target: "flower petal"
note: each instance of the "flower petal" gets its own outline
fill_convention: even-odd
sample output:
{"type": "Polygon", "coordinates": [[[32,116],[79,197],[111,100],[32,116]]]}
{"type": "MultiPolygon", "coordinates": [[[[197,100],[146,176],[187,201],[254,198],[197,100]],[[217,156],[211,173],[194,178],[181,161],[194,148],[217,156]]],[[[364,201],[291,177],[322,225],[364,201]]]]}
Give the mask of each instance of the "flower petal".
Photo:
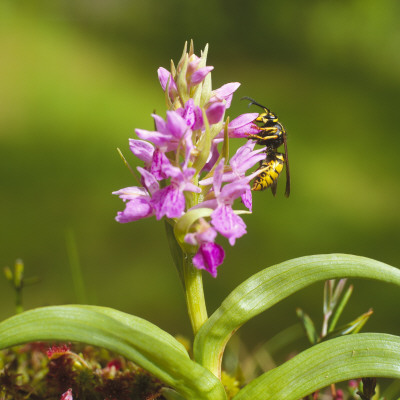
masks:
{"type": "Polygon", "coordinates": [[[148,196],[148,193],[146,189],[142,187],[127,187],[116,191],[112,192],[112,194],[117,195],[123,200],[125,201],[127,200],[131,200],[139,196],[148,196]]]}
{"type": "Polygon", "coordinates": [[[126,223],[136,221],[140,219],[148,217],[154,214],[154,210],[150,203],[150,197],[139,197],[131,200],[126,203],[125,211],[118,212],[116,217],[116,221],[122,223],[126,223]]]}
{"type": "Polygon", "coordinates": [[[201,244],[197,253],[192,260],[195,267],[199,269],[204,269],[208,271],[213,277],[217,277],[217,267],[222,264],[224,259],[225,255],[223,248],[219,245],[211,242],[201,244]]]}
{"type": "Polygon", "coordinates": [[[259,133],[259,129],[253,122],[255,118],[259,115],[256,113],[246,113],[248,114],[243,114],[231,121],[228,126],[228,130],[230,138],[247,138],[251,134],[257,135],[259,133]]]}
{"type": "Polygon", "coordinates": [[[224,163],[225,159],[223,157],[215,169],[213,177],[213,187],[215,194],[216,197],[218,197],[220,193],[221,189],[223,175],[224,163]]]}
{"type": "Polygon", "coordinates": [[[218,199],[220,203],[228,204],[232,205],[235,199],[241,196],[246,191],[249,186],[249,181],[247,177],[232,182],[224,185],[222,189],[218,199]]]}
{"type": "Polygon", "coordinates": [[[243,220],[239,216],[235,214],[230,206],[226,205],[220,205],[211,215],[211,223],[220,234],[228,238],[229,242],[232,246],[235,244],[235,240],[240,237],[246,234],[246,226],[243,220]]]}
{"type": "Polygon", "coordinates": [[[144,161],[145,165],[150,165],[150,164],[152,160],[154,150],[154,146],[150,143],[146,141],[142,140],[133,139],[129,139],[129,143],[130,149],[134,155],[140,159],[140,160],[144,161]]]}
{"type": "Polygon", "coordinates": [[[212,92],[213,96],[220,100],[228,98],[230,96],[239,88],[240,84],[239,82],[232,82],[227,84],[226,84],[217,89],[212,92]]]}
{"type": "Polygon", "coordinates": [[[156,149],[153,154],[153,157],[150,170],[151,174],[158,180],[166,179],[168,177],[166,173],[166,171],[171,164],[170,163],[170,162],[164,153],[158,149],[156,149]]]}
{"type": "Polygon", "coordinates": [[[247,188],[247,189],[241,196],[242,201],[246,208],[247,207],[251,213],[252,209],[252,193],[250,187],[247,188]]]}
{"type": "Polygon", "coordinates": [[[178,139],[182,138],[187,130],[188,128],[186,122],[177,112],[173,111],[167,111],[167,121],[166,126],[169,133],[174,137],[178,139]]]}
{"type": "Polygon", "coordinates": [[[212,66],[207,66],[209,67],[205,67],[197,69],[191,76],[190,78],[190,82],[191,86],[199,84],[201,82],[202,82],[209,72],[210,72],[215,68],[212,66]]]}
{"type": "Polygon", "coordinates": [[[158,131],[149,131],[141,129],[136,129],[135,131],[138,137],[144,140],[152,142],[156,147],[164,147],[170,143],[171,139],[170,135],[167,135],[158,131]]]}
{"type": "Polygon", "coordinates": [[[149,192],[151,194],[155,193],[159,188],[159,184],[156,179],[155,176],[148,171],[141,167],[137,167],[137,169],[141,175],[142,177],[142,183],[146,188],[149,192]]]}
{"type": "Polygon", "coordinates": [[[213,103],[207,108],[206,113],[208,121],[211,124],[215,124],[219,122],[220,122],[224,115],[225,111],[225,104],[224,104],[220,102],[217,102],[213,103]]]}
{"type": "Polygon", "coordinates": [[[157,220],[160,220],[163,216],[167,216],[169,218],[179,218],[183,214],[185,206],[185,199],[184,195],[181,190],[173,185],[170,185],[166,187],[154,193],[154,194],[151,200],[151,204],[155,210],[157,220]]]}

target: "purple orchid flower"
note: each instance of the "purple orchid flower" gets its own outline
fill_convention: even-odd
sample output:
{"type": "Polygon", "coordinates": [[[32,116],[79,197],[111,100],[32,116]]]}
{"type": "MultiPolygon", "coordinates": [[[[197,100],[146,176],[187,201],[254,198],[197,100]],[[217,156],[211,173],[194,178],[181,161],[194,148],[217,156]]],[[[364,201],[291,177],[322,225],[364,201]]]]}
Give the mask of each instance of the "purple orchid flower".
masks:
{"type": "Polygon", "coordinates": [[[205,78],[214,68],[213,66],[207,66],[209,67],[205,67],[197,69],[194,73],[190,75],[189,82],[189,86],[194,86],[202,82],[205,78]]]}
{"type": "Polygon", "coordinates": [[[129,143],[130,149],[134,155],[144,162],[145,168],[149,168],[151,164],[153,159],[154,147],[152,144],[146,141],[142,140],[133,139],[129,139],[129,143]]]}
{"type": "Polygon", "coordinates": [[[141,129],[136,129],[135,131],[138,137],[144,140],[149,141],[162,151],[167,152],[176,150],[180,145],[185,145],[193,149],[193,145],[191,142],[191,131],[188,127],[185,120],[175,111],[167,111],[167,116],[166,121],[156,114],[152,114],[156,125],[156,131],[149,131],[141,129]]]}
{"type": "Polygon", "coordinates": [[[196,172],[194,168],[184,168],[181,170],[180,168],[165,164],[164,167],[164,172],[166,176],[171,177],[171,184],[159,190],[154,193],[150,202],[155,211],[156,218],[158,220],[165,216],[169,218],[180,218],[184,212],[186,204],[183,192],[188,191],[198,193],[202,192],[200,188],[192,183],[191,180],[196,172]]]}
{"type": "Polygon", "coordinates": [[[184,237],[185,242],[200,247],[192,260],[195,267],[199,269],[206,269],[213,277],[217,277],[217,267],[222,264],[225,256],[225,253],[222,247],[214,242],[217,235],[216,230],[209,225],[202,217],[198,224],[197,231],[194,233],[189,233],[184,237]]]}
{"type": "Polygon", "coordinates": [[[124,211],[118,212],[115,220],[121,223],[126,223],[136,221],[140,219],[149,217],[155,214],[155,209],[151,203],[151,195],[159,191],[159,184],[153,175],[142,167],[138,167],[138,170],[141,174],[144,187],[129,187],[113,192],[112,194],[118,195],[126,204],[124,211]]]}
{"type": "Polygon", "coordinates": [[[226,103],[225,105],[227,110],[230,107],[233,95],[233,93],[237,90],[240,85],[240,83],[236,82],[233,82],[226,84],[215,90],[211,93],[210,103],[214,102],[218,102],[225,101],[226,103]]]}
{"type": "MultiPolygon", "coordinates": [[[[229,171],[225,171],[222,177],[222,182],[231,182],[244,179],[249,183],[258,173],[258,171],[246,177],[245,175],[248,169],[252,168],[257,163],[265,158],[265,148],[263,148],[253,151],[256,141],[249,140],[245,145],[241,146],[230,160],[229,163],[231,170],[229,171]]],[[[248,183],[245,192],[241,196],[243,204],[251,211],[252,209],[252,197],[250,185],[248,183]]],[[[209,185],[213,183],[214,177],[210,177],[199,182],[200,185],[209,185]]]]}
{"type": "Polygon", "coordinates": [[[178,91],[176,83],[172,76],[172,75],[169,71],[162,67],[160,67],[157,72],[158,72],[158,77],[162,88],[165,92],[168,81],[169,79],[169,96],[172,101],[178,94],[178,91]]]}
{"type": "MultiPolygon", "coordinates": [[[[193,99],[189,99],[186,103],[184,108],[177,109],[176,112],[185,120],[188,127],[193,130],[203,130],[204,126],[203,115],[200,107],[194,105],[193,99]]],[[[208,122],[210,125],[215,124],[221,121],[224,115],[225,111],[225,104],[217,102],[209,105],[209,107],[205,110],[208,122]]]]}
{"type": "Polygon", "coordinates": [[[235,214],[232,208],[234,200],[246,192],[249,185],[247,177],[227,184],[221,188],[223,179],[224,159],[222,159],[214,171],[213,190],[214,199],[206,200],[201,203],[201,207],[206,207],[214,209],[211,215],[211,223],[218,232],[227,238],[232,246],[235,244],[235,240],[246,233],[246,226],[242,218],[235,214]]]}

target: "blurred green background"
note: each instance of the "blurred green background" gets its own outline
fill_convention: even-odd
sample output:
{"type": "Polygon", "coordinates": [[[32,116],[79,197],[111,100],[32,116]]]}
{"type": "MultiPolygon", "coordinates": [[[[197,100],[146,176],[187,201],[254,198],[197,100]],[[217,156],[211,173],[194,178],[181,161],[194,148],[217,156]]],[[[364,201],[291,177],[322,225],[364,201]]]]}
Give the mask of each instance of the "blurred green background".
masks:
{"type": "MultiPolygon", "coordinates": [[[[343,252],[370,257],[400,267],[399,154],[400,140],[398,122],[400,98],[400,4],[397,0],[297,1],[168,1],[102,0],[18,2],[2,0],[0,8],[0,247],[0,266],[12,265],[17,257],[24,260],[28,276],[39,276],[40,282],[24,291],[26,308],[76,302],[66,237],[74,237],[85,284],[88,303],[112,307],[146,318],[172,333],[191,334],[180,283],[169,254],[163,224],[151,219],[120,225],[113,218],[124,204],[110,192],[135,184],[116,151],[118,146],[133,164],[127,141],[138,127],[152,130],[152,110],[164,115],[165,103],[155,70],[160,66],[168,68],[170,59],[179,60],[185,40],[194,39],[196,54],[209,42],[208,64],[213,66],[213,88],[234,80],[242,83],[227,114],[232,118],[249,110],[240,97],[251,96],[275,111],[287,129],[293,192],[288,200],[283,196],[284,176],[280,180],[276,199],[268,191],[254,195],[254,213],[245,218],[249,233],[232,248],[223,240],[227,255],[216,280],[205,276],[209,312],[213,311],[236,285],[262,268],[295,257],[320,253],[343,252]]],[[[399,291],[380,283],[357,281],[353,298],[341,322],[352,319],[372,307],[376,312],[363,330],[400,334],[399,291]]],[[[302,307],[319,321],[322,313],[322,283],[300,292],[243,327],[241,336],[257,344],[296,322],[295,306],[302,307]]],[[[5,278],[0,279],[1,319],[13,314],[14,296],[5,278]]]]}

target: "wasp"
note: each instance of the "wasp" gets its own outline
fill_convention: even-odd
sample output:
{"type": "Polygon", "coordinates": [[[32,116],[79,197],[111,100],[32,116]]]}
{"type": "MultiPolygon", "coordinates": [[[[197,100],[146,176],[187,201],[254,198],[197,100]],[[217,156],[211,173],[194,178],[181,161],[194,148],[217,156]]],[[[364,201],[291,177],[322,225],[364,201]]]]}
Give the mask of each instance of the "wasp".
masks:
{"type": "Polygon", "coordinates": [[[259,131],[258,135],[252,134],[248,135],[248,139],[255,139],[257,144],[261,145],[266,147],[266,157],[264,161],[261,161],[258,169],[259,173],[254,180],[252,188],[253,191],[259,191],[264,190],[270,187],[273,194],[275,196],[279,176],[285,165],[286,171],[286,183],[285,196],[288,197],[290,193],[290,177],[288,156],[286,136],[286,132],[283,126],[279,121],[277,116],[266,107],[257,102],[253,99],[249,97],[243,97],[242,99],[250,100],[249,106],[256,105],[264,110],[254,121],[258,125],[259,131]],[[283,144],[285,153],[278,152],[278,148],[283,144]]]}

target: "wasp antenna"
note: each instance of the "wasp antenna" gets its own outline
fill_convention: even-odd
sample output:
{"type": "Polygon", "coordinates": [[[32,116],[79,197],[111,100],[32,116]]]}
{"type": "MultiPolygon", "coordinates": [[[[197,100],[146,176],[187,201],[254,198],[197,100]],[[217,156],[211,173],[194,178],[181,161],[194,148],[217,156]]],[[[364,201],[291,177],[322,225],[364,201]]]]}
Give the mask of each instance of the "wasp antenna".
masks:
{"type": "Polygon", "coordinates": [[[250,102],[248,106],[250,107],[251,105],[255,105],[260,107],[264,109],[266,109],[268,108],[264,106],[259,103],[253,99],[247,96],[245,96],[240,99],[242,100],[250,100],[250,102]]]}

